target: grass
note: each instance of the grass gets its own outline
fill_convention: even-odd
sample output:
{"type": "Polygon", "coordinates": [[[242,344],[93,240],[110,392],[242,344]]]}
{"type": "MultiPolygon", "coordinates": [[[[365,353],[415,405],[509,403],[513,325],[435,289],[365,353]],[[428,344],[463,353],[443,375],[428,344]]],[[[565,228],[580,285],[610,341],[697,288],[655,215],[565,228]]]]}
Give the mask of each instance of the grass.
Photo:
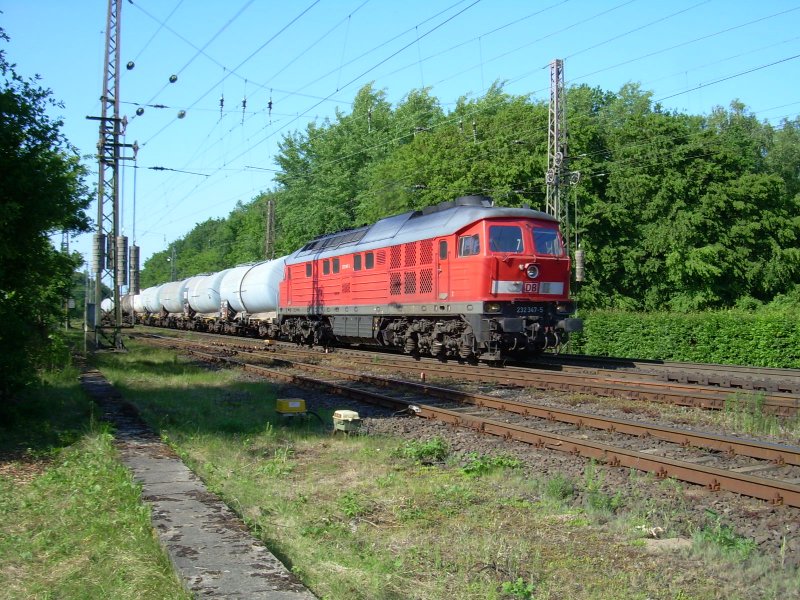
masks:
{"type": "MultiPolygon", "coordinates": [[[[705,549],[718,547],[725,536],[710,537],[701,544],[705,563],[685,554],[648,555],[639,542],[655,524],[672,533],[679,528],[684,497],[672,482],[655,483],[640,474],[642,495],[627,497],[606,488],[602,470],[589,462],[582,478],[575,481],[559,473],[531,477],[513,457],[453,453],[441,437],[417,442],[377,436],[332,436],[314,421],[285,423],[274,413],[276,390],[269,384],[248,380],[235,371],[207,371],[169,353],[129,342],[129,354],[103,355],[99,367],[217,493],[242,516],[247,524],[319,597],[330,599],[479,599],[538,598],[611,599],[760,597],[756,592],[768,589],[755,572],[745,569],[742,555],[713,555],[705,549]],[[652,500],[646,490],[653,485],[666,485],[667,500],[652,500]],[[753,577],[747,581],[731,579],[735,570],[753,577]]],[[[800,589],[789,573],[772,581],[773,597],[788,597],[800,589]]],[[[330,423],[332,410],[320,415],[330,423]]]]}
{"type": "Polygon", "coordinates": [[[765,410],[765,395],[761,392],[754,393],[738,392],[726,399],[723,412],[724,418],[730,427],[748,434],[780,435],[797,436],[800,432],[800,415],[792,418],[780,418],[770,413],[765,410]]]}
{"type": "Polygon", "coordinates": [[[707,510],[711,522],[699,529],[695,534],[697,541],[703,545],[712,546],[722,554],[736,558],[746,559],[752,555],[757,547],[754,541],[738,534],[729,526],[723,523],[721,516],[715,511],[707,510]]]}
{"type": "Polygon", "coordinates": [[[119,462],[107,426],[93,422],[92,404],[79,388],[76,369],[70,367],[44,376],[40,385],[30,388],[6,415],[7,419],[0,432],[0,515],[0,597],[12,598],[189,598],[152,533],[149,508],[139,500],[139,489],[119,462]]]}

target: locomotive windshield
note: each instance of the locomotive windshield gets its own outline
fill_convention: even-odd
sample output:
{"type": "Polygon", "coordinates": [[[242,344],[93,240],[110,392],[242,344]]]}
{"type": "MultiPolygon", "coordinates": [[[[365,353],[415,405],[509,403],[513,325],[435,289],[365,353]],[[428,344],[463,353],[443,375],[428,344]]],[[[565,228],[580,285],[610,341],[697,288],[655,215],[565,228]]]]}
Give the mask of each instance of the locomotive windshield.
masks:
{"type": "Polygon", "coordinates": [[[523,244],[522,231],[519,226],[501,225],[495,225],[490,227],[489,232],[489,241],[490,251],[494,252],[509,253],[523,253],[523,244]]]}
{"type": "Polygon", "coordinates": [[[557,256],[564,256],[564,251],[563,245],[557,229],[547,229],[534,227],[532,230],[534,241],[535,250],[537,254],[541,254],[557,256]]]}

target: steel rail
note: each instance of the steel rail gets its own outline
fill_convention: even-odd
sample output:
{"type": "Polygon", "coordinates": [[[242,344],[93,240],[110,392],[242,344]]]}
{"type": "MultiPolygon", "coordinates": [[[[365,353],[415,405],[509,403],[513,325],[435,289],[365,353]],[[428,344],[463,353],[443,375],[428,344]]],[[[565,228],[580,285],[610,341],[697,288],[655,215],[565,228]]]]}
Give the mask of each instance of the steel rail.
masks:
{"type": "MultiPolygon", "coordinates": [[[[445,378],[453,378],[457,375],[461,379],[472,381],[491,382],[543,390],[552,390],[583,393],[611,397],[622,397],[633,400],[646,400],[704,409],[722,410],[731,399],[744,402],[753,393],[709,387],[703,387],[653,381],[632,381],[618,378],[576,373],[556,373],[546,370],[520,369],[494,369],[480,366],[444,365],[429,363],[422,365],[393,364],[391,368],[437,374],[445,378]]],[[[800,411],[800,399],[796,395],[782,394],[771,394],[763,396],[763,407],[778,416],[793,417],[800,411]]],[[[354,359],[361,364],[379,365],[374,359],[354,359]]]]}
{"type": "Polygon", "coordinates": [[[647,370],[654,373],[675,370],[688,371],[697,374],[702,374],[706,377],[723,378],[725,373],[730,377],[750,376],[754,382],[761,378],[788,378],[789,380],[800,381],[800,368],[754,367],[743,365],[737,365],[710,363],[696,363],[612,357],[581,355],[563,353],[561,354],[543,354],[528,360],[517,361],[521,364],[548,364],[560,368],[566,365],[575,368],[595,368],[624,370],[628,369],[647,370]]]}
{"type": "Polygon", "coordinates": [[[716,434],[669,427],[651,423],[627,420],[507,399],[499,399],[492,396],[422,383],[418,383],[387,377],[378,377],[334,367],[291,361],[255,351],[247,354],[260,356],[270,361],[309,371],[323,370],[343,378],[381,387],[410,390],[415,393],[440,399],[485,408],[513,413],[518,415],[571,424],[580,428],[586,427],[640,437],[649,437],[687,447],[698,447],[720,452],[733,456],[742,456],[769,461],[777,465],[800,465],[800,447],[716,434]]]}
{"type": "Polygon", "coordinates": [[[725,490],[769,501],[774,504],[800,507],[800,486],[782,481],[742,474],[688,462],[650,455],[645,453],[617,448],[608,445],[494,421],[470,415],[466,416],[457,412],[425,406],[421,408],[421,415],[478,431],[529,444],[535,447],[543,447],[597,460],[613,467],[625,467],[653,473],[660,479],[669,477],[705,486],[712,491],[725,490]]]}
{"type": "MultiPolygon", "coordinates": [[[[501,369],[484,365],[465,365],[455,362],[443,363],[437,359],[426,357],[413,358],[405,355],[370,352],[370,358],[359,358],[364,352],[351,349],[337,349],[336,353],[351,356],[360,362],[374,362],[376,357],[389,357],[396,367],[399,361],[409,366],[398,366],[406,370],[422,370],[430,372],[441,372],[451,376],[457,372],[462,379],[473,381],[489,381],[538,389],[590,394],[609,397],[620,397],[632,400],[646,400],[704,409],[723,410],[729,399],[743,396],[742,403],[757,393],[765,410],[777,416],[792,417],[800,413],[800,396],[792,392],[767,392],[757,388],[749,389],[745,387],[723,387],[693,382],[687,377],[665,381],[656,374],[644,372],[611,372],[606,374],[579,368],[569,370],[537,369],[531,366],[507,366],[501,369]]],[[[320,353],[294,348],[285,348],[286,343],[278,342],[287,352],[316,355],[320,353]]],[[[220,334],[210,334],[202,332],[184,332],[218,338],[220,334]]],[[[631,361],[633,363],[649,364],[653,361],[631,361]]],[[[599,360],[603,357],[587,357],[599,360]]],[[[237,345],[247,340],[242,338],[237,345]]]]}
{"type": "Polygon", "coordinates": [[[735,472],[619,448],[604,444],[516,425],[499,422],[474,415],[468,415],[452,410],[395,398],[382,394],[300,375],[283,373],[278,370],[248,363],[228,356],[219,356],[187,348],[188,353],[215,362],[224,362],[264,376],[296,384],[310,386],[370,403],[393,408],[402,408],[419,416],[511,440],[522,442],[538,448],[546,448],[597,460],[609,466],[630,468],[653,473],[660,479],[669,477],[705,486],[712,491],[724,490],[769,501],[774,504],[800,507],[800,486],[792,483],[735,472]]]}

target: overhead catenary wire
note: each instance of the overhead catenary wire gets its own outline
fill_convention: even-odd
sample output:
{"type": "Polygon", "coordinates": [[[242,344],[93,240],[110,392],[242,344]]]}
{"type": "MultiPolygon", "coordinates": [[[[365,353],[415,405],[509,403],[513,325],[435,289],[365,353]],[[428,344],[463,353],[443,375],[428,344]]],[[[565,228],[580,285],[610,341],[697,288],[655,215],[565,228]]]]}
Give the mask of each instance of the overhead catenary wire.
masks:
{"type": "MultiPolygon", "coordinates": [[[[232,23],[236,21],[247,8],[252,4],[254,0],[247,0],[233,16],[219,29],[210,37],[202,47],[196,48],[196,53],[181,67],[176,71],[175,75],[180,75],[201,55],[211,58],[205,53],[205,49],[219,37],[232,23]]],[[[144,104],[149,104],[165,90],[170,84],[166,83],[144,104]]],[[[186,40],[189,43],[194,47],[195,46],[186,40]]]]}
{"type": "Polygon", "coordinates": [[[576,77],[572,77],[570,81],[578,81],[606,71],[630,64],[634,62],[655,56],[662,53],[705,40],[771,19],[783,16],[794,11],[800,10],[800,6],[785,10],[767,16],[752,20],[705,35],[698,37],[629,59],[576,77]]]}
{"type": "MultiPolygon", "coordinates": [[[[349,87],[353,83],[391,58],[413,45],[412,41],[368,69],[358,76],[352,79],[341,88],[343,89],[349,87]]],[[[471,4],[445,19],[421,35],[421,37],[427,36],[480,2],[482,0],[474,0],[471,4]]],[[[299,120],[300,116],[304,116],[323,102],[331,97],[340,90],[336,90],[324,99],[319,101],[311,107],[290,121],[289,124],[299,120]]],[[[267,136],[254,145],[249,147],[231,160],[236,160],[240,158],[268,139],[271,136],[267,136]]],[[[160,130],[156,135],[160,133],[175,121],[171,121],[160,130]]],[[[186,196],[177,203],[181,203],[188,196],[186,196]]],[[[154,136],[150,138],[152,140],[154,136]]]]}
{"type": "MultiPolygon", "coordinates": [[[[370,68],[370,69],[347,84],[346,85],[345,87],[350,85],[351,84],[356,80],[361,77],[368,72],[372,70],[381,64],[383,64],[387,60],[413,44],[413,40],[412,42],[408,44],[393,54],[391,56],[384,59],[379,63],[370,68]]],[[[526,16],[519,19],[517,19],[508,24],[503,25],[494,29],[489,33],[493,33],[498,31],[508,26],[508,25],[516,23],[528,18],[542,11],[537,11],[537,13],[531,13],[530,15],[526,15],[526,16]]],[[[321,103],[317,103],[312,107],[304,112],[303,115],[298,115],[298,118],[306,114],[311,110],[316,107],[321,103]]],[[[456,16],[462,12],[466,9],[462,9],[457,15],[454,15],[449,18],[445,21],[445,23],[456,16]]],[[[441,24],[439,25],[433,29],[428,31],[427,33],[422,36],[427,35],[440,26],[441,26],[441,24]]],[[[231,160],[236,160],[246,153],[243,153],[231,160]]],[[[478,3],[476,2],[478,1],[471,3],[471,5],[467,7],[467,9],[471,7],[478,3]]],[[[634,0],[628,0],[628,2],[626,2],[619,6],[621,6],[627,4],[633,1],[634,0]]],[[[170,125],[172,123],[168,123],[164,128],[157,133],[160,133],[164,129],[170,125]]],[[[436,15],[435,16],[442,14],[447,11],[442,11],[436,15]]],[[[455,3],[457,4],[452,6],[454,6],[463,2],[463,0],[459,1],[461,2],[455,3]]],[[[253,147],[251,147],[245,152],[247,152],[253,149],[253,147]]],[[[266,138],[260,142],[258,143],[263,143],[267,138],[266,138]]],[[[609,11],[602,11],[604,12],[600,14],[604,14],[609,11]]],[[[292,122],[296,121],[298,119],[293,119],[292,122]]],[[[432,19],[430,19],[430,18],[425,21],[426,22],[432,19]]],[[[323,100],[327,100],[330,96],[326,98],[323,100]]],[[[269,137],[271,136],[266,136],[269,137]]]]}
{"type": "MultiPolygon", "coordinates": [[[[238,68],[239,69],[278,37],[286,31],[322,0],[313,0],[311,4],[307,7],[269,38],[255,50],[241,61],[236,67],[227,71],[223,78],[216,82],[207,90],[198,97],[195,101],[188,105],[187,110],[194,108],[200,102],[220,84],[231,75],[237,74],[238,68]]],[[[176,121],[169,121],[167,125],[145,141],[141,146],[145,146],[172,124],[176,121]]]]}
{"type": "MultiPolygon", "coordinates": [[[[135,63],[150,46],[158,35],[166,26],[166,24],[172,17],[184,2],[184,0],[179,0],[171,11],[163,21],[156,19],[150,15],[157,22],[158,26],[151,36],[135,56],[133,62],[135,63]]],[[[130,2],[132,4],[137,8],[141,8],[138,3],[130,2]]],[[[142,10],[147,14],[146,11],[142,10]]]]}
{"type": "MultiPolygon", "coordinates": [[[[236,157],[232,158],[221,153],[218,155],[224,159],[219,164],[219,174],[222,175],[226,173],[232,173],[236,171],[231,169],[231,165],[237,164],[236,157]]],[[[247,117],[258,115],[258,111],[253,110],[252,113],[249,109],[247,112],[247,117]]],[[[298,113],[291,113],[287,111],[284,113],[293,117],[296,117],[298,113]]],[[[258,140],[253,134],[249,134],[249,138],[254,141],[258,140]]],[[[196,110],[204,110],[202,107],[198,106],[193,109],[196,110]]],[[[216,132],[220,135],[223,135],[223,131],[219,130],[216,132]]],[[[266,114],[266,108],[262,111],[266,114]]],[[[285,123],[290,119],[286,119],[283,123],[285,123]]],[[[208,157],[213,160],[215,157],[208,157]]],[[[686,91],[691,91],[688,87],[686,91]]],[[[171,203],[174,203],[174,197],[171,203]]],[[[295,122],[299,119],[295,118],[295,122]]],[[[417,65],[417,62],[413,63],[417,65]]],[[[574,81],[574,79],[570,81],[574,81]]]]}
{"type": "MultiPolygon", "coordinates": [[[[603,165],[601,171],[582,171],[582,176],[587,179],[606,176],[608,167],[628,166],[635,168],[644,168],[675,159],[670,153],[662,157],[652,158],[644,161],[637,157],[621,158],[606,161],[603,165]]],[[[432,188],[426,185],[427,190],[435,190],[453,195],[457,195],[469,193],[487,193],[491,195],[505,192],[493,188],[465,189],[453,186],[432,188]]],[[[532,192],[530,185],[540,189],[540,195],[544,194],[544,179],[538,176],[533,180],[521,180],[509,187],[516,188],[524,188],[516,191],[523,194],[532,192]]],[[[400,179],[387,183],[383,188],[366,190],[361,194],[366,197],[373,196],[377,192],[388,189],[399,184],[404,184],[409,187],[416,178],[415,173],[410,173],[400,179]]],[[[644,148],[663,141],[663,136],[658,136],[658,140],[650,140],[621,147],[582,155],[586,157],[612,151],[627,151],[639,148],[644,148]]],[[[485,151],[478,155],[465,156],[460,160],[464,166],[478,158],[488,158],[492,152],[502,151],[502,148],[485,151]]],[[[715,151],[707,148],[703,151],[682,156],[681,161],[709,156],[715,151]]],[[[690,137],[706,136],[708,132],[702,131],[694,134],[690,137]]],[[[272,171],[276,170],[258,168],[259,170],[272,171]]],[[[682,133],[674,138],[685,137],[682,133]]],[[[481,143],[488,143],[488,139],[481,143]]]]}

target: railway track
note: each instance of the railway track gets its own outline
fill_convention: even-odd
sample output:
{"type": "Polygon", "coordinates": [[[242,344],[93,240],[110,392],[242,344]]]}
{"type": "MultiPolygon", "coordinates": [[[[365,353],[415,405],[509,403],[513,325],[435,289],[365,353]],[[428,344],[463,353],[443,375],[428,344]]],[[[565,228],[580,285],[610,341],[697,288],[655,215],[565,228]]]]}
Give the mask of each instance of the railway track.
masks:
{"type": "Polygon", "coordinates": [[[644,360],[565,354],[544,354],[535,358],[517,363],[522,366],[559,370],[563,372],[591,373],[601,371],[613,371],[619,373],[630,373],[639,376],[648,375],[659,380],[687,384],[755,391],[800,394],[800,369],[787,369],[760,367],[748,367],[736,365],[690,363],[652,360],[644,360]]]}
{"type": "MultiPolygon", "coordinates": [[[[679,376],[674,363],[670,363],[669,371],[649,370],[587,368],[567,365],[555,370],[555,358],[542,359],[550,368],[535,368],[533,363],[527,366],[508,366],[501,368],[480,364],[461,364],[457,362],[442,362],[434,359],[350,349],[336,349],[335,354],[347,357],[351,364],[366,368],[390,364],[391,368],[402,372],[442,378],[553,391],[591,394],[596,396],[617,397],[705,409],[721,410],[731,403],[758,405],[764,412],[783,417],[794,417],[800,414],[800,392],[768,392],[755,388],[763,378],[732,377],[733,367],[727,367],[729,376],[724,380],[733,385],[723,387],[689,382],[699,365],[690,364],[687,372],[679,376]],[[749,380],[749,388],[738,385],[739,380],[749,380]]],[[[264,350],[264,342],[193,333],[193,335],[232,345],[242,351],[264,350]]],[[[779,388],[794,387],[785,383],[791,379],[793,369],[782,379],[774,368],[765,370],[741,367],[749,377],[759,373],[771,372],[774,376],[771,387],[779,388]]],[[[294,356],[320,357],[320,350],[302,349],[295,345],[279,343],[272,346],[294,356]]]]}
{"type": "Polygon", "coordinates": [[[372,376],[346,369],[304,362],[265,351],[240,352],[236,349],[173,338],[147,337],[146,342],[179,349],[205,360],[227,363],[271,379],[306,387],[312,387],[372,404],[515,441],[593,459],[611,466],[625,467],[653,473],[660,479],[669,477],[705,486],[712,490],[726,490],[780,504],[800,507],[800,447],[759,441],[613,418],[516,401],[391,378],[372,376]]]}

